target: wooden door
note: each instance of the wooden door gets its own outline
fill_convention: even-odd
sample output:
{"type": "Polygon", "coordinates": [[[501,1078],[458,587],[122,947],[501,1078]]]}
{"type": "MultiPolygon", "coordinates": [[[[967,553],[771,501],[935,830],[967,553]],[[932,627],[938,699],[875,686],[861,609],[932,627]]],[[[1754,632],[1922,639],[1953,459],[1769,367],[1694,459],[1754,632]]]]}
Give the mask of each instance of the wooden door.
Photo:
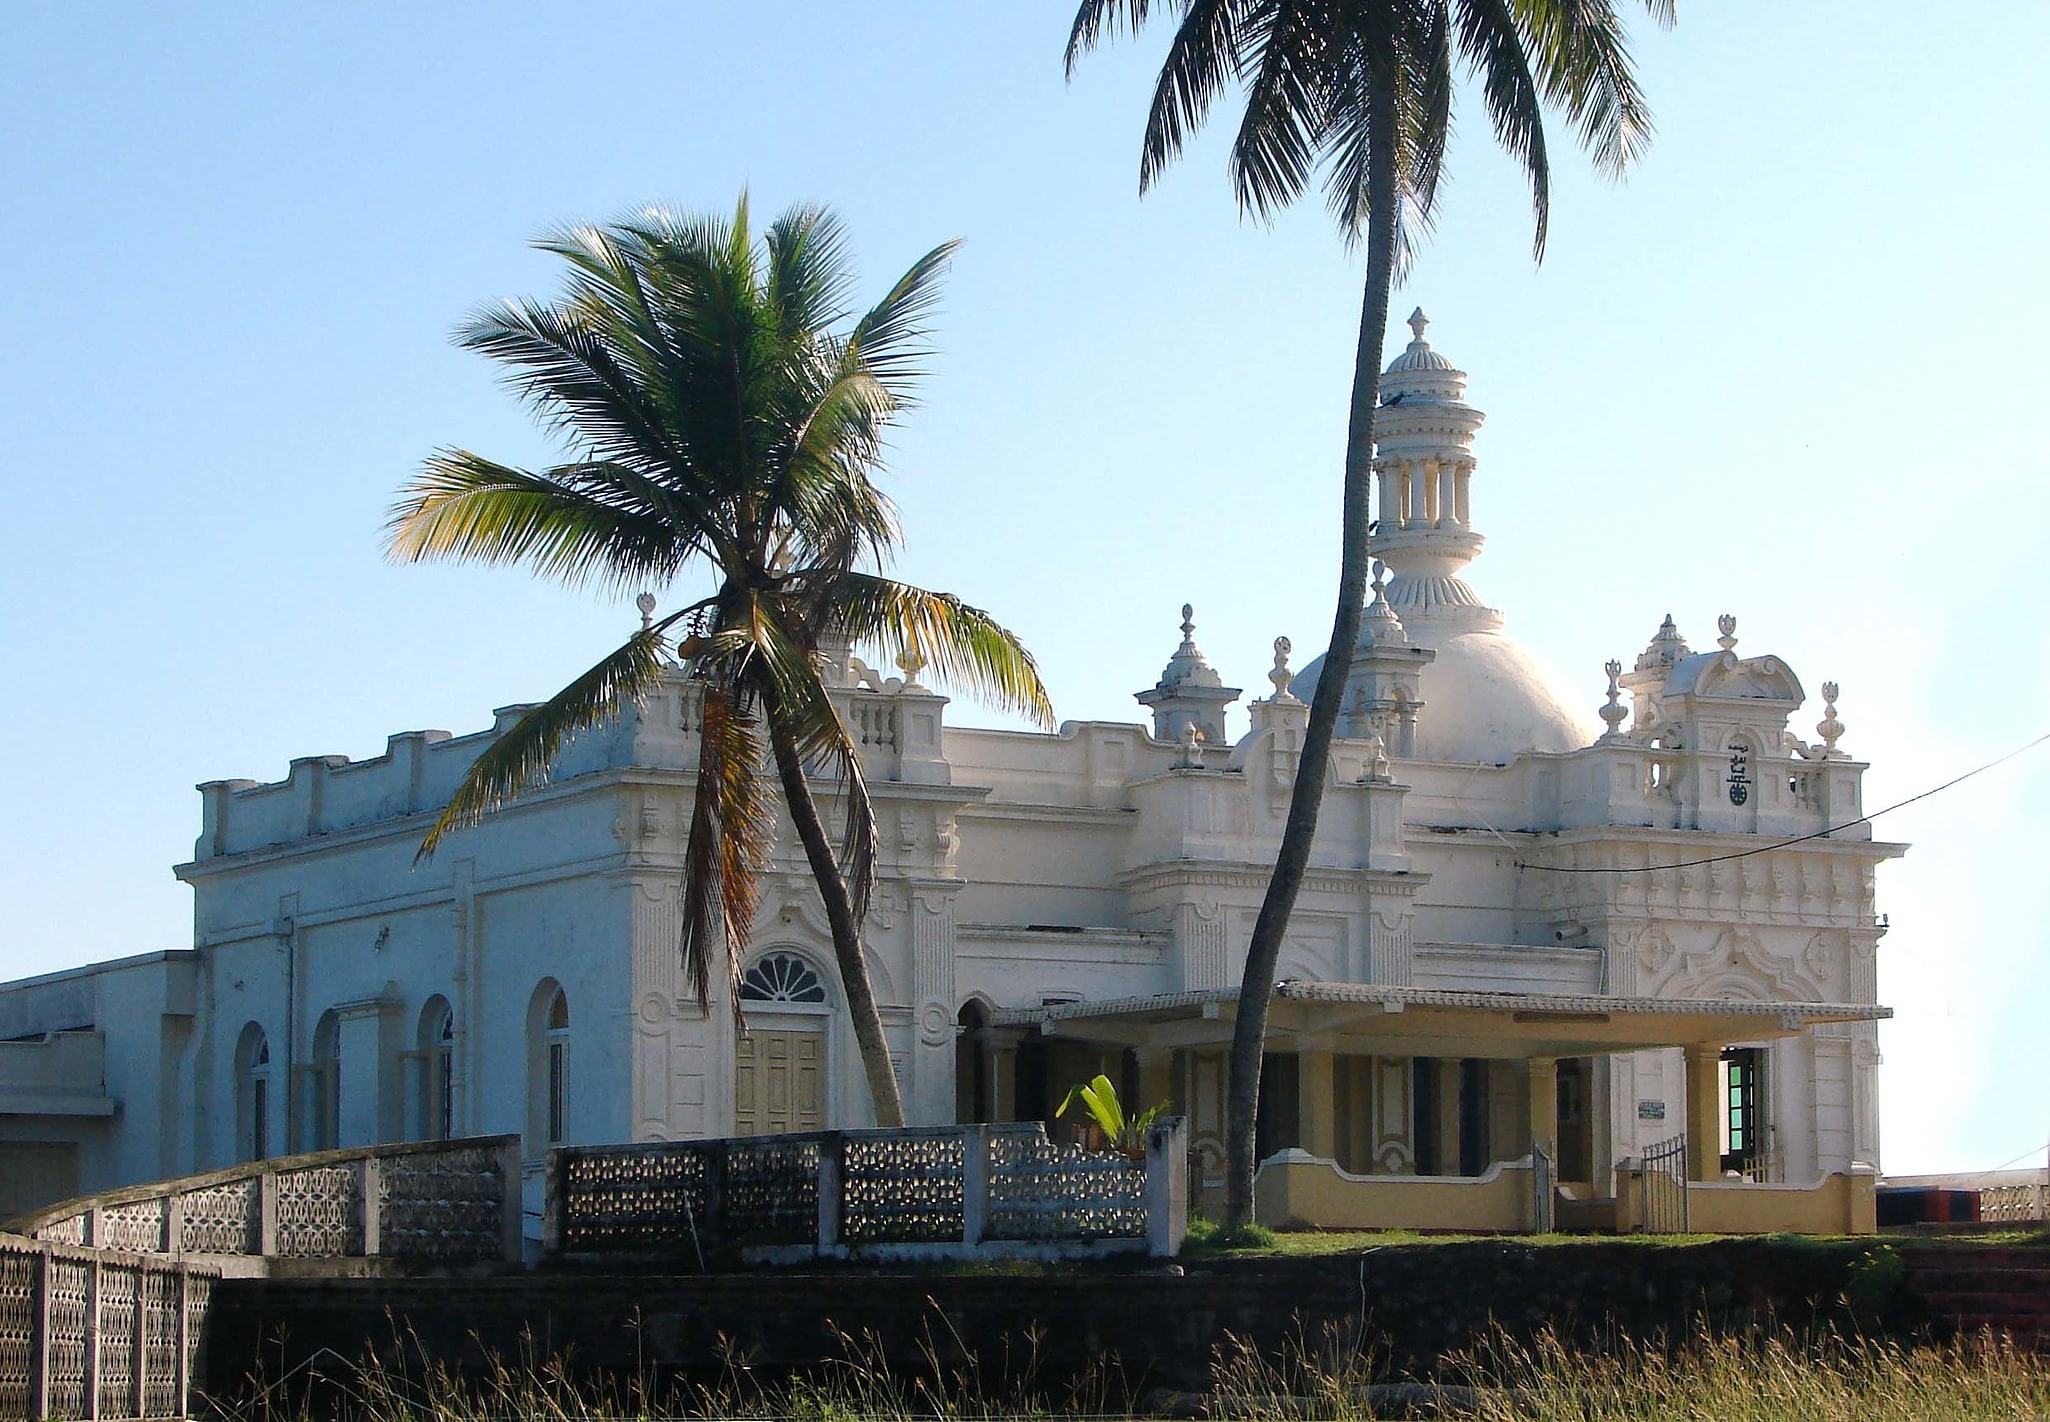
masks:
{"type": "Polygon", "coordinates": [[[769,1030],[755,1029],[736,1043],[735,1134],[740,1136],[824,1130],[823,1111],[824,1032],[814,1029],[769,1030]]]}

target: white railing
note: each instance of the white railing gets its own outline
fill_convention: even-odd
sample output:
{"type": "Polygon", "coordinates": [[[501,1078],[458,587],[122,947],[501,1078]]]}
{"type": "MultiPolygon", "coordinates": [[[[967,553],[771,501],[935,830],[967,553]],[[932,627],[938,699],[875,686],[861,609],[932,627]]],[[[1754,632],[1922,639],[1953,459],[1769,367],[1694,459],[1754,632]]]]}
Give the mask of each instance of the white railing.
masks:
{"type": "Polygon", "coordinates": [[[1979,1217],[1982,1222],[2036,1222],[2046,1219],[2046,1187],[2039,1183],[2020,1183],[1979,1188],[1979,1217]]]}
{"type": "Polygon", "coordinates": [[[1150,1129],[1144,1160],[1053,1144],[1038,1123],[853,1131],[559,1149],[548,1157],[545,1252],[573,1258],[658,1256],[706,1267],[717,1257],[737,1253],[742,1259],[962,1257],[1000,1255],[1076,1255],[1142,1252],[1171,1257],[1187,1232],[1187,1124],[1174,1117],[1150,1129]]]}

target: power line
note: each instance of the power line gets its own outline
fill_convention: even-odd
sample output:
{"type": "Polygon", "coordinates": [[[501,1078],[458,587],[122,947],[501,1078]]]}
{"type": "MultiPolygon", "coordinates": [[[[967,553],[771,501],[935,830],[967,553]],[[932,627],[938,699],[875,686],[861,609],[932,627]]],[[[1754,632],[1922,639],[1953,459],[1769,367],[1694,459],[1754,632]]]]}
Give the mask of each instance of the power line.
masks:
{"type": "Polygon", "coordinates": [[[1807,834],[1747,849],[1670,864],[1614,867],[1571,867],[1536,864],[1520,860],[1515,863],[1517,868],[1564,874],[1614,874],[1659,872],[1730,861],[1778,850],[1829,836],[1930,797],[2005,763],[2050,740],[2049,731],[2020,747],[1932,788],[1855,819],[1807,834]]]}

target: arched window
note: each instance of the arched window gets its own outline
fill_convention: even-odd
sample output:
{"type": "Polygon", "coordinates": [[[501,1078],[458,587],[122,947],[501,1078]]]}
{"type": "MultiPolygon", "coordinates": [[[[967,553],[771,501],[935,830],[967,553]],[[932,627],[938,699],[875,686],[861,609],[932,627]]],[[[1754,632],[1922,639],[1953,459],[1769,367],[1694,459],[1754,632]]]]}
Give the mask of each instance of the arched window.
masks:
{"type": "Polygon", "coordinates": [[[803,959],[789,953],[773,953],[762,958],[744,974],[739,992],[740,1000],[750,1002],[823,1004],[826,999],[825,990],[816,973],[803,959]]]}
{"type": "Polygon", "coordinates": [[[550,978],[537,987],[529,1009],[529,1140],[539,1145],[535,1154],[568,1141],[570,1113],[570,1015],[565,991],[550,978]]]}
{"type": "Polygon", "coordinates": [[[236,1052],[236,1087],[237,1155],[243,1161],[263,1160],[271,1155],[271,1064],[267,1035],[259,1024],[251,1022],[244,1027],[236,1052]]]}
{"type": "Polygon", "coordinates": [[[436,994],[423,1008],[418,1030],[419,1090],[418,1114],[419,1134],[423,1139],[448,1139],[455,1135],[454,1070],[455,1017],[448,1000],[436,994]]]}
{"type": "Polygon", "coordinates": [[[312,1150],[335,1149],[339,1144],[341,1045],[338,1014],[331,1008],[318,1019],[313,1036],[312,1062],[310,1066],[312,1150]]]}

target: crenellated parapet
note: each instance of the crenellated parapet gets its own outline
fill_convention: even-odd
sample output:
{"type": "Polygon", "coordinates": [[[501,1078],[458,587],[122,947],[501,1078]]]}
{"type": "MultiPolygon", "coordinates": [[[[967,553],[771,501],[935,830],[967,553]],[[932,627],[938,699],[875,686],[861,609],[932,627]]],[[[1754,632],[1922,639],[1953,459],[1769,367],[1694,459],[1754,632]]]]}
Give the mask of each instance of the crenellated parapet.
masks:
{"type": "MultiPolygon", "coordinates": [[[[195,848],[195,861],[284,846],[343,831],[401,823],[442,811],[479,757],[534,707],[524,702],[496,709],[490,728],[459,737],[442,730],[408,731],[390,737],[383,755],[356,760],[336,754],[295,758],[286,777],[278,782],[226,779],[201,783],[203,824],[195,848]]],[[[874,783],[948,785],[952,776],[941,747],[946,699],[918,683],[915,671],[905,678],[880,678],[856,661],[848,684],[829,690],[854,743],[864,776],[874,783]]],[[[684,665],[671,665],[653,691],[609,722],[575,737],[560,753],[548,779],[558,785],[599,772],[637,770],[694,773],[703,729],[703,688],[684,665]]]]}

